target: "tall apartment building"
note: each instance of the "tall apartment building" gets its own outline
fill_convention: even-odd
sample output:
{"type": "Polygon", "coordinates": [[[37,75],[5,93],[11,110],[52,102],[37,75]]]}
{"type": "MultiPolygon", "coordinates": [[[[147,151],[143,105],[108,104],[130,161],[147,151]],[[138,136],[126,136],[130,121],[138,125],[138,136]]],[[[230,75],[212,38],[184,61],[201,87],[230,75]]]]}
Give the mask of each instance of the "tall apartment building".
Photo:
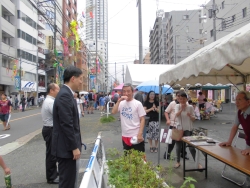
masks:
{"type": "Polygon", "coordinates": [[[164,22],[164,17],[160,16],[155,19],[155,23],[154,24],[153,29],[150,30],[149,40],[150,44],[150,58],[151,64],[166,64],[166,50],[164,53],[164,48],[166,49],[166,22],[164,22]],[[165,39],[164,37],[165,35],[165,39]]]}
{"type": "Polygon", "coordinates": [[[0,90],[8,94],[15,92],[27,93],[27,95],[32,95],[35,97],[37,92],[41,92],[41,93],[46,91],[44,81],[45,83],[45,71],[40,69],[38,65],[40,61],[44,60],[45,58],[44,52],[45,36],[42,32],[45,28],[45,23],[43,19],[39,16],[36,9],[33,5],[29,0],[4,0],[0,2],[1,8],[1,22],[0,33],[2,41],[0,50],[1,54],[0,59],[1,64],[0,69],[1,69],[0,82],[0,90]],[[21,80],[18,85],[13,76],[15,71],[20,72],[21,68],[21,80]],[[17,86],[21,86],[21,88],[17,89],[17,86]]]}
{"type": "MultiPolygon", "coordinates": [[[[86,56],[86,45],[82,42],[84,41],[80,41],[80,49],[77,51],[73,48],[70,50],[74,50],[69,53],[73,55],[69,57],[67,57],[67,63],[75,66],[81,69],[83,73],[83,83],[81,87],[79,89],[80,91],[85,90],[85,92],[88,88],[88,80],[87,76],[88,74],[88,70],[86,56]]],[[[64,15],[62,21],[62,29],[63,37],[64,37],[68,36],[65,34],[69,31],[70,27],[70,22],[73,20],[77,20],[77,0],[61,0],[62,2],[62,11],[64,15]]],[[[74,35],[73,37],[69,37],[68,39],[69,45],[71,40],[74,40],[74,35]]]]}
{"type": "MultiPolygon", "coordinates": [[[[97,81],[98,88],[95,89],[99,90],[98,89],[102,90],[107,91],[107,87],[109,86],[108,81],[108,1],[106,0],[86,0],[86,39],[88,47],[91,52],[95,52],[96,50],[96,34],[97,36],[97,50],[98,56],[102,58],[101,72],[102,73],[98,74],[97,81]],[[93,17],[89,15],[93,13],[93,17]]],[[[95,66],[96,62],[95,60],[90,62],[90,66],[95,66]]]]}
{"type": "Polygon", "coordinates": [[[62,30],[64,38],[66,36],[66,32],[68,31],[70,26],[70,22],[73,20],[77,20],[77,0],[61,0],[62,2],[62,9],[64,16],[63,15],[62,30]]]}
{"type": "Polygon", "coordinates": [[[202,10],[187,10],[183,11],[176,11],[166,12],[163,14],[159,14],[155,21],[153,29],[150,32],[150,60],[152,64],[176,64],[184,59],[199,49],[204,45],[200,41],[201,36],[202,32],[202,24],[201,26],[202,19],[201,14],[202,10]]]}
{"type": "Polygon", "coordinates": [[[8,94],[14,90],[14,80],[11,79],[10,76],[9,70],[11,66],[11,63],[16,56],[17,52],[16,47],[16,21],[17,23],[16,16],[16,7],[13,1],[7,0],[3,0],[5,1],[0,1],[0,37],[1,41],[0,46],[0,93],[6,93],[8,94]]]}
{"type": "MultiPolygon", "coordinates": [[[[216,38],[217,40],[234,31],[249,23],[250,13],[250,2],[247,0],[217,0],[215,1],[216,13],[216,38]]],[[[211,0],[204,6],[204,12],[206,15],[207,19],[203,33],[207,35],[207,40],[205,43],[206,46],[214,41],[213,20],[213,15],[212,11],[213,7],[213,1],[211,0]]]]}

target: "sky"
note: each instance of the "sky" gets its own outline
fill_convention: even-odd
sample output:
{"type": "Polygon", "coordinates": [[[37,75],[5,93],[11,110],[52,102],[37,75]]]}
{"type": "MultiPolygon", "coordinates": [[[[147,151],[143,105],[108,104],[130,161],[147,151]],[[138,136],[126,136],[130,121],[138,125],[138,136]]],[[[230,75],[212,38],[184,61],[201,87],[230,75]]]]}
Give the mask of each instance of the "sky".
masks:
{"type": "MultiPolygon", "coordinates": [[[[115,78],[115,61],[116,63],[116,75],[119,82],[121,83],[123,82],[122,73],[123,64],[124,66],[124,75],[126,71],[126,65],[133,63],[134,59],[139,59],[139,47],[138,24],[138,8],[136,5],[137,0],[108,0],[108,48],[109,70],[109,76],[115,78]]],[[[143,45],[144,49],[149,48],[149,32],[153,27],[156,16],[156,12],[157,8],[156,4],[156,0],[141,0],[142,8],[142,33],[143,45]]],[[[158,9],[163,9],[166,13],[174,10],[182,10],[199,9],[201,4],[206,4],[208,0],[158,0],[158,9]]],[[[78,12],[80,15],[83,10],[84,12],[86,0],[78,0],[78,12]]]]}

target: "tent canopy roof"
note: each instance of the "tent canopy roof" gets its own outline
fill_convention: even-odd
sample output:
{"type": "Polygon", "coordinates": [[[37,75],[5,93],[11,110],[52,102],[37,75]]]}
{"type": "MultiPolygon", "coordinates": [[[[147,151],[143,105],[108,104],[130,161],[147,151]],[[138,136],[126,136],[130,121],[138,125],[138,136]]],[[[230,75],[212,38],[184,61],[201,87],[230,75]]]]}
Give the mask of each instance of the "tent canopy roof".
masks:
{"type": "Polygon", "coordinates": [[[145,81],[152,80],[158,80],[160,74],[170,69],[176,65],[171,65],[153,64],[130,64],[128,65],[127,66],[125,76],[125,83],[130,83],[134,86],[136,86],[145,81]]]}
{"type": "Polygon", "coordinates": [[[189,84],[193,85],[197,83],[204,85],[208,83],[215,84],[219,83],[224,84],[233,83],[231,84],[248,83],[250,79],[250,24],[248,24],[243,27],[212,43],[204,47],[185,59],[174,67],[164,73],[160,75],[159,84],[168,84],[172,85],[177,84],[184,86],[184,85],[189,84]]]}

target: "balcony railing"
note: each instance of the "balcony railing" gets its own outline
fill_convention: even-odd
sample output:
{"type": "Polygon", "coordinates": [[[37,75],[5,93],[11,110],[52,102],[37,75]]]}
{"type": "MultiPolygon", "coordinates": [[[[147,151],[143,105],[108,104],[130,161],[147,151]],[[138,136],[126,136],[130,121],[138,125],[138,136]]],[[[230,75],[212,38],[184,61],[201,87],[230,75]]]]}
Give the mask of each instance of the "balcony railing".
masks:
{"type": "Polygon", "coordinates": [[[42,32],[38,31],[38,35],[40,38],[45,39],[45,36],[42,32]]]}
{"type": "Polygon", "coordinates": [[[45,50],[40,47],[38,47],[38,52],[44,54],[45,54],[44,51],[45,50]]]}
{"type": "Polygon", "coordinates": [[[46,23],[44,18],[41,16],[39,16],[39,21],[44,24],[46,23]]]}

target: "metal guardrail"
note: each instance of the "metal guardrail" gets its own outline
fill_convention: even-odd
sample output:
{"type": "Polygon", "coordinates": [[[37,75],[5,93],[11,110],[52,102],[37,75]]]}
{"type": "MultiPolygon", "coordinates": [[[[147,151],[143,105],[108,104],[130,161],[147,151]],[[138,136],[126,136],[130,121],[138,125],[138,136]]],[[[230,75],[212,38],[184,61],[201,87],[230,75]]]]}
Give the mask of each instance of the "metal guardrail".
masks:
{"type": "Polygon", "coordinates": [[[106,159],[104,147],[101,138],[101,132],[99,132],[91,155],[82,180],[80,186],[80,188],[101,188],[103,183],[104,166],[106,159]]]}

